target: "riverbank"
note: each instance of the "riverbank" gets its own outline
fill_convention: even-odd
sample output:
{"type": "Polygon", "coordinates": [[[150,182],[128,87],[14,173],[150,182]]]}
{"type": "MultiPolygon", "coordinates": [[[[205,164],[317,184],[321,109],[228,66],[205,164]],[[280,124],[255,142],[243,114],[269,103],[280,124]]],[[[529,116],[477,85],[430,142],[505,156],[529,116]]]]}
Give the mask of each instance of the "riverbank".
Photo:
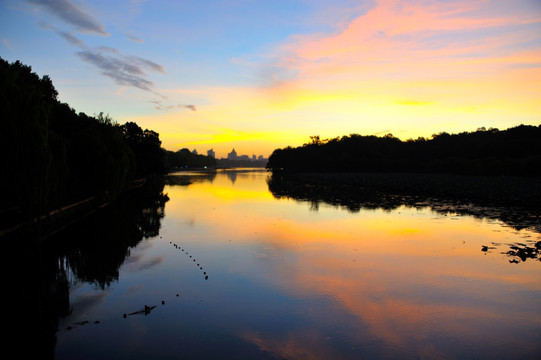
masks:
{"type": "MultiPolygon", "coordinates": [[[[3,224],[4,226],[0,231],[0,239],[4,245],[11,240],[31,239],[33,241],[40,241],[56,233],[98,210],[110,204],[115,199],[106,194],[92,196],[66,205],[31,220],[25,220],[17,218],[13,219],[11,224],[3,224]]],[[[119,195],[143,187],[147,179],[139,179],[128,182],[119,195]]]]}

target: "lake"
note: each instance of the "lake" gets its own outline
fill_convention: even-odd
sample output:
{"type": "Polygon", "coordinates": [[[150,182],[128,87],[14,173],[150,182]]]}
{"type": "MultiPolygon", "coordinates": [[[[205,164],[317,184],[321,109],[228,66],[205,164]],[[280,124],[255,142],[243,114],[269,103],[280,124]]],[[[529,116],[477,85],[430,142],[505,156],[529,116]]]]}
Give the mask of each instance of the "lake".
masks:
{"type": "Polygon", "coordinates": [[[343,206],[323,201],[279,195],[270,191],[267,172],[260,168],[212,172],[181,172],[169,175],[162,191],[167,197],[132,200],[87,219],[49,240],[50,246],[41,245],[39,259],[26,262],[28,269],[39,267],[39,279],[13,281],[33,289],[37,318],[49,333],[47,353],[56,359],[453,359],[528,359],[541,358],[541,263],[538,256],[541,234],[533,227],[512,225],[503,217],[470,215],[432,204],[396,203],[392,206],[343,206]]]}

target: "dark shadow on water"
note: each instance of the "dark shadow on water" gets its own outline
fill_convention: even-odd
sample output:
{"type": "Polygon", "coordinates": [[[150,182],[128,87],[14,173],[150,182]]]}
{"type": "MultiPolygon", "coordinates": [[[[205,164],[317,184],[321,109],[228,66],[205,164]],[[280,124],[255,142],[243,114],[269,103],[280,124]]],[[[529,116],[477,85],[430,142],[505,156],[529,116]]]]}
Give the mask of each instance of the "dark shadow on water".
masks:
{"type": "Polygon", "coordinates": [[[208,182],[212,183],[215,179],[217,174],[215,170],[211,170],[207,171],[180,171],[168,174],[165,178],[166,185],[188,186],[195,183],[208,182]]]}
{"type": "Polygon", "coordinates": [[[17,252],[2,261],[1,266],[3,281],[2,309],[6,310],[5,315],[9,333],[6,338],[18,343],[22,341],[32,345],[27,350],[43,359],[53,359],[59,320],[72,312],[69,294],[70,287],[81,282],[89,283],[100,289],[105,289],[114,281],[118,279],[120,267],[130,255],[130,249],[136,246],[141,240],[158,235],[168,196],[163,194],[164,178],[148,182],[144,187],[128,192],[115,202],[76,223],[44,241],[17,252]]]}
{"type": "Polygon", "coordinates": [[[136,246],[142,239],[158,236],[161,224],[161,220],[164,216],[164,209],[169,197],[162,193],[164,183],[162,178],[159,182],[150,184],[134,193],[126,194],[116,202],[105,208],[96,216],[86,219],[76,226],[70,228],[60,234],[54,240],[58,248],[63,252],[57,254],[64,259],[78,281],[89,282],[102,289],[110,285],[111,281],[118,279],[118,273],[119,269],[130,254],[130,249],[136,246]]]}
{"type": "MultiPolygon", "coordinates": [[[[527,229],[541,235],[541,180],[520,178],[417,174],[392,174],[365,173],[361,174],[274,174],[268,178],[268,188],[276,199],[287,198],[310,203],[310,208],[317,212],[321,203],[345,209],[351,212],[380,209],[391,211],[402,206],[420,209],[428,208],[435,212],[446,215],[452,214],[472,216],[481,219],[497,220],[516,230],[527,229]]],[[[541,260],[541,242],[527,238],[523,243],[501,244],[488,244],[480,250],[487,252],[498,251],[510,257],[510,263],[520,263],[528,259],[541,260]]]]}
{"type": "Polygon", "coordinates": [[[263,168],[232,168],[230,169],[217,169],[193,171],[193,170],[180,171],[169,173],[166,177],[166,185],[188,186],[194,184],[204,182],[209,182],[213,183],[216,177],[220,174],[226,175],[230,182],[234,185],[238,178],[242,176],[247,176],[254,173],[267,173],[267,170],[263,168]]]}

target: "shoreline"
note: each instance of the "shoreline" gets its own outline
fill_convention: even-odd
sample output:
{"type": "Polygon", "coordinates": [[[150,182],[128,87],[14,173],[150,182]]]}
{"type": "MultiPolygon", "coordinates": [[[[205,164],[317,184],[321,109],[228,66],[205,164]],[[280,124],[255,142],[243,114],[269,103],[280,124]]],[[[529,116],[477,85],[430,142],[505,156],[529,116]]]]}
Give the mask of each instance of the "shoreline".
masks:
{"type": "Polygon", "coordinates": [[[21,219],[1,229],[0,230],[0,245],[5,246],[8,241],[14,239],[30,239],[29,242],[37,242],[42,241],[51,236],[112,203],[124,194],[143,187],[147,183],[147,178],[130,180],[115,198],[110,197],[107,193],[99,194],[64,205],[59,208],[48,211],[46,214],[38,216],[32,219],[21,219]]]}

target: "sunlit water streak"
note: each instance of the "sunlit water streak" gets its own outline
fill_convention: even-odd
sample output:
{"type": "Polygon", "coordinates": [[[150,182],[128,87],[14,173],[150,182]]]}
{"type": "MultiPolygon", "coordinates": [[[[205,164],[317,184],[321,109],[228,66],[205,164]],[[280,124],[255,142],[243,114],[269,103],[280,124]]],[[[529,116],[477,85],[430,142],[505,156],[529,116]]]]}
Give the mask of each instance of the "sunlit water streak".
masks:
{"type": "MultiPolygon", "coordinates": [[[[533,259],[513,265],[502,251],[481,251],[483,245],[541,240],[539,234],[528,230],[515,231],[498,221],[435,212],[403,206],[391,211],[379,209],[350,212],[335,206],[320,204],[316,210],[310,203],[274,198],[267,188],[265,172],[222,172],[210,177],[200,176],[189,185],[166,185],[165,190],[169,197],[159,235],[143,240],[134,248],[120,269],[118,279],[103,290],[84,282],[75,282],[70,289],[71,314],[60,321],[55,355],[58,359],[153,358],[275,358],[302,359],[415,358],[534,358],[541,353],[541,276],[541,263],[533,259]]],[[[177,174],[187,184],[191,173],[177,174]]]]}

